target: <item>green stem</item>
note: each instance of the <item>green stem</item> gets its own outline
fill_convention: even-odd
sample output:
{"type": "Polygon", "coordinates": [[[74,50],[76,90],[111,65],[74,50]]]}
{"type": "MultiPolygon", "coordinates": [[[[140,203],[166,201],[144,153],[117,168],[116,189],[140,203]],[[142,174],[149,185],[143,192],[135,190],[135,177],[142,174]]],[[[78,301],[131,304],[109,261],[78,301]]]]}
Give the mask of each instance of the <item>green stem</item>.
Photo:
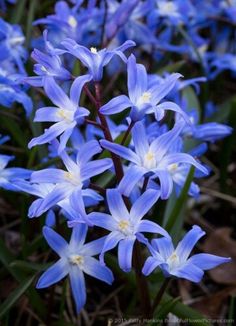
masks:
{"type": "Polygon", "coordinates": [[[153,302],[152,309],[151,308],[152,316],[160,303],[163,296],[169,285],[171,280],[170,278],[166,278],[157,294],[153,302]]]}

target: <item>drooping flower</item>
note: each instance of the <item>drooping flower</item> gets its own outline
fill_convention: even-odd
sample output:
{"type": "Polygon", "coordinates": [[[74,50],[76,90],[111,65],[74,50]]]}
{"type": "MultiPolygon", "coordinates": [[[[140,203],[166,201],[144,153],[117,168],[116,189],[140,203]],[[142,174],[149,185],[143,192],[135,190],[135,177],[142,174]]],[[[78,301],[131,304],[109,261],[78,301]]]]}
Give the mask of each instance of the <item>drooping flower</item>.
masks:
{"type": "Polygon", "coordinates": [[[112,215],[96,212],[90,213],[90,219],[93,224],[104,228],[112,232],[107,236],[102,249],[100,258],[103,263],[104,261],[104,253],[114,248],[118,243],[118,260],[120,268],[126,272],[130,271],[132,264],[132,256],[135,240],[142,241],[143,237],[141,233],[144,232],[157,233],[169,238],[168,233],[159,225],[151,221],[142,218],[152,207],[158,199],[160,194],[158,191],[148,190],[137,199],[129,211],[126,207],[121,195],[117,189],[109,189],[106,196],[110,213],[112,215]]]}
{"type": "Polygon", "coordinates": [[[200,282],[204,274],[204,271],[211,269],[221,264],[226,263],[231,261],[231,258],[222,257],[209,254],[196,254],[189,258],[191,252],[196,243],[205,233],[199,226],[195,225],[192,228],[179,243],[175,249],[170,238],[166,238],[154,239],[148,247],[151,255],[146,261],[142,271],[144,275],[148,275],[154,271],[158,267],[161,269],[165,277],[175,276],[174,277],[184,278],[193,282],[200,282]]]}
{"type": "Polygon", "coordinates": [[[84,84],[91,79],[89,75],[84,75],[76,78],[72,84],[70,91],[70,97],[68,97],[62,89],[58,86],[53,77],[48,77],[45,81],[44,88],[47,95],[50,99],[57,107],[45,107],[37,110],[36,115],[34,121],[46,122],[47,121],[51,122],[55,122],[55,124],[45,131],[44,134],[31,140],[28,146],[31,148],[34,146],[44,144],[50,142],[60,135],[60,144],[58,148],[58,153],[63,151],[69,138],[78,122],[86,116],[89,115],[89,111],[84,108],[79,106],[80,97],[84,84]]]}
{"type": "Polygon", "coordinates": [[[187,121],[189,121],[188,116],[181,109],[178,105],[172,102],[167,102],[159,103],[173,88],[178,80],[181,76],[180,74],[176,73],[169,76],[161,83],[155,83],[149,88],[146,68],[141,64],[137,64],[135,56],[131,55],[128,59],[127,65],[128,73],[128,90],[129,96],[123,95],[117,96],[101,107],[100,112],[105,115],[109,115],[121,112],[127,108],[131,108],[130,117],[133,121],[137,121],[143,119],[144,115],[154,113],[157,120],[161,120],[164,116],[165,111],[169,110],[180,113],[187,121]]]}
{"type": "Polygon", "coordinates": [[[113,56],[118,55],[126,63],[127,59],[123,52],[127,49],[136,45],[134,42],[129,40],[120,46],[112,50],[108,49],[102,49],[98,51],[94,46],[89,49],[81,45],[77,44],[73,39],[67,39],[62,42],[63,46],[67,49],[69,53],[78,58],[88,69],[89,74],[91,75],[94,81],[100,81],[103,76],[103,68],[112,60],[113,56]]]}
{"type": "Polygon", "coordinates": [[[84,225],[77,225],[72,232],[70,242],[68,243],[57,233],[52,229],[48,227],[43,227],[43,234],[50,247],[59,255],[60,259],[50,267],[43,274],[38,281],[36,286],[38,289],[45,288],[62,280],[65,276],[69,275],[72,292],[76,305],[78,314],[86,303],[86,290],[84,274],[87,274],[109,284],[113,283],[113,275],[110,269],[100,264],[101,263],[92,256],[94,256],[100,253],[104,243],[105,237],[99,239],[88,243],[84,244],[87,231],[87,227],[84,225]]]}
{"type": "Polygon", "coordinates": [[[152,180],[159,179],[160,184],[161,196],[162,199],[167,199],[171,194],[173,187],[173,183],[175,180],[172,175],[172,171],[175,171],[180,165],[184,164],[189,166],[192,165],[207,175],[208,173],[207,169],[199,163],[190,155],[186,153],[177,153],[170,150],[173,144],[179,136],[184,124],[176,124],[173,129],[159,136],[149,144],[147,136],[142,122],[137,122],[132,130],[132,138],[135,150],[134,151],[121,145],[102,140],[100,142],[103,147],[131,162],[131,163],[119,185],[118,189],[120,190],[122,194],[129,196],[135,185],[141,180],[143,176],[149,176],[152,180]]]}

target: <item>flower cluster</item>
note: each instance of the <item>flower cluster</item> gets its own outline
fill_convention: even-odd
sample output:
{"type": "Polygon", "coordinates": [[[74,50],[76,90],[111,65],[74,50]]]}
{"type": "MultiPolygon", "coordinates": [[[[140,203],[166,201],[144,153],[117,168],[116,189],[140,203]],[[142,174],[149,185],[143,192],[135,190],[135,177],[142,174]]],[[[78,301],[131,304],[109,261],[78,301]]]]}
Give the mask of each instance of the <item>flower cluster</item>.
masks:
{"type": "Polygon", "coordinates": [[[44,159],[48,167],[35,171],[19,168],[5,168],[12,156],[0,155],[0,187],[9,190],[20,191],[37,196],[29,208],[28,216],[33,219],[47,213],[46,225],[43,229],[43,234],[49,245],[60,257],[39,279],[36,288],[44,288],[56,283],[68,274],[78,313],[82,309],[86,301],[85,273],[109,284],[113,282],[113,273],[106,265],[105,254],[118,246],[118,264],[123,272],[130,272],[135,263],[133,258],[138,246],[148,249],[150,255],[142,267],[142,275],[150,275],[157,267],[162,270],[164,277],[180,277],[197,283],[202,279],[204,271],[230,261],[230,259],[203,253],[189,256],[195,244],[206,233],[196,224],[184,237],[175,250],[169,231],[164,229],[154,209],[155,205],[174,196],[179,196],[192,172],[188,194],[196,199],[201,191],[195,179],[208,176],[212,171],[200,158],[208,150],[208,145],[231,134],[232,130],[229,126],[216,122],[208,122],[207,117],[217,110],[211,102],[206,103],[206,109],[200,112],[198,107],[191,107],[185,91],[189,88],[199,94],[201,83],[206,81],[206,77],[198,77],[187,80],[178,72],[165,72],[159,75],[149,73],[150,69],[141,63],[140,51],[150,53],[154,62],[163,59],[163,52],[170,51],[187,55],[189,59],[201,63],[208,78],[213,78],[224,69],[234,70],[232,63],[234,54],[217,56],[220,39],[214,44],[200,36],[202,28],[207,28],[211,36],[219,26],[216,18],[223,17],[230,23],[221,31],[229,44],[233,17],[225,1],[219,1],[217,6],[200,1],[129,0],[113,1],[102,1],[96,7],[96,1],[71,1],[72,5],[62,1],[56,1],[55,13],[35,21],[34,25],[43,24],[48,27],[43,34],[43,46],[32,51],[35,76],[26,76],[24,64],[27,54],[23,46],[24,37],[19,27],[0,20],[0,103],[8,107],[15,101],[21,103],[29,116],[33,104],[25,92],[28,84],[34,87],[44,96],[44,100],[36,110],[34,120],[45,127],[42,133],[34,137],[28,144],[29,149],[40,146],[47,148],[49,153],[44,159]],[[72,229],[69,243],[54,230],[55,220],[60,223],[66,220],[68,228],[72,229]],[[100,228],[105,236],[85,244],[85,236],[92,234],[96,237],[100,228]],[[183,36],[178,46],[172,44],[179,35],[183,36]],[[214,12],[211,18],[208,12],[214,12]],[[117,79],[111,78],[117,74],[117,79]],[[26,86],[21,86],[23,80],[26,86]]]}

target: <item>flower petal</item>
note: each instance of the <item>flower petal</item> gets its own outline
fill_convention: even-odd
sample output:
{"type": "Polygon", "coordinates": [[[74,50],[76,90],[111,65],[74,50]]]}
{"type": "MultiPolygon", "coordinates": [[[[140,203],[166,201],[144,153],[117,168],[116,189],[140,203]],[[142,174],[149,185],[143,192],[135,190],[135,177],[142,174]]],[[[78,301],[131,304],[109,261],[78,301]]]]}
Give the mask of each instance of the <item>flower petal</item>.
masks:
{"type": "Polygon", "coordinates": [[[71,266],[70,272],[69,274],[72,292],[76,305],[76,309],[78,314],[86,303],[86,289],[84,277],[83,272],[76,266],[71,266]]]}
{"type": "Polygon", "coordinates": [[[114,279],[113,275],[110,269],[103,265],[93,257],[85,257],[84,265],[83,270],[85,273],[95,278],[105,282],[111,285],[114,279]]]}
{"type": "Polygon", "coordinates": [[[201,237],[205,235],[205,233],[199,226],[195,225],[194,225],[190,231],[186,233],[186,234],[182,240],[179,243],[176,248],[176,254],[180,257],[181,261],[185,261],[187,259],[191,252],[193,248],[197,242],[201,237]]]}
{"type": "Polygon", "coordinates": [[[133,166],[132,164],[125,173],[124,177],[123,177],[118,186],[118,189],[123,195],[128,196],[129,196],[133,189],[138,183],[146,172],[144,168],[137,166],[133,166]]]}
{"type": "Polygon", "coordinates": [[[204,274],[204,273],[201,269],[194,265],[189,263],[186,263],[185,265],[178,269],[170,272],[172,273],[169,274],[176,276],[180,278],[183,278],[196,283],[200,282],[204,274]]]}
{"type": "Polygon", "coordinates": [[[150,190],[145,191],[134,203],[131,209],[130,214],[132,221],[138,222],[153,206],[156,202],[160,196],[160,192],[156,190],[148,189],[150,190]]]}
{"type": "Polygon", "coordinates": [[[231,261],[231,258],[227,257],[222,257],[214,255],[201,253],[203,254],[197,254],[193,256],[188,259],[188,262],[195,265],[199,268],[203,270],[208,270],[216,267],[221,264],[226,263],[231,261]]]}
{"type": "Polygon", "coordinates": [[[120,193],[117,189],[108,189],[106,194],[107,196],[107,200],[109,208],[110,211],[113,218],[117,221],[119,221],[125,219],[129,219],[129,213],[124,202],[122,197],[120,193]]]}
{"type": "Polygon", "coordinates": [[[132,266],[132,259],[133,249],[134,243],[136,239],[135,237],[131,237],[133,238],[128,238],[124,239],[119,242],[118,251],[118,260],[120,268],[125,272],[129,272],[131,270],[132,266]]]}
{"type": "Polygon", "coordinates": [[[69,267],[67,262],[65,259],[61,259],[58,261],[46,270],[41,276],[38,281],[36,285],[36,288],[41,289],[41,288],[45,288],[58,282],[67,275],[69,271],[69,267]]]}
{"type": "Polygon", "coordinates": [[[151,274],[163,261],[160,260],[160,261],[153,257],[148,257],[142,269],[142,273],[147,276],[151,274]]]}
{"type": "Polygon", "coordinates": [[[44,237],[51,248],[61,257],[65,256],[68,250],[68,244],[63,237],[62,237],[56,232],[53,229],[46,226],[44,226],[43,229],[43,233],[44,237]]]}
{"type": "Polygon", "coordinates": [[[133,106],[132,105],[132,104],[128,97],[124,95],[121,95],[114,98],[100,108],[100,112],[105,115],[115,114],[121,112],[129,107],[133,106]]]}
{"type": "Polygon", "coordinates": [[[141,220],[137,229],[137,232],[144,232],[155,233],[163,235],[165,237],[170,238],[170,236],[167,231],[162,228],[161,226],[156,223],[152,221],[146,220],[141,220]]]}
{"type": "Polygon", "coordinates": [[[140,163],[140,159],[133,151],[129,149],[124,146],[117,144],[111,142],[106,140],[101,140],[100,143],[102,147],[110,151],[111,152],[116,154],[127,160],[132,162],[138,164],[140,163]]]}

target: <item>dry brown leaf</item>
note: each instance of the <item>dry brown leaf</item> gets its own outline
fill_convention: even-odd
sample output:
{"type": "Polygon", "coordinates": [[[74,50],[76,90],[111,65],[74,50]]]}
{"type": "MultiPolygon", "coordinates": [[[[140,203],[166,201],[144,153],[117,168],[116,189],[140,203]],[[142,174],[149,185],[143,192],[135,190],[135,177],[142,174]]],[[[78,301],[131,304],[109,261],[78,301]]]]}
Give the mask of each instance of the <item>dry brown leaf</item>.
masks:
{"type": "Polygon", "coordinates": [[[232,229],[228,227],[219,228],[208,234],[208,236],[204,243],[202,248],[204,252],[226,257],[231,257],[232,261],[229,263],[221,265],[218,267],[213,269],[208,272],[211,278],[216,282],[222,284],[236,284],[236,241],[231,238],[232,229]]]}
{"type": "Polygon", "coordinates": [[[227,304],[227,299],[229,295],[235,295],[236,293],[236,289],[235,285],[234,287],[230,286],[232,287],[228,287],[223,290],[219,291],[218,292],[208,296],[204,296],[202,299],[192,304],[191,307],[192,307],[196,309],[207,317],[210,318],[218,318],[223,308],[224,304],[227,304]]]}

